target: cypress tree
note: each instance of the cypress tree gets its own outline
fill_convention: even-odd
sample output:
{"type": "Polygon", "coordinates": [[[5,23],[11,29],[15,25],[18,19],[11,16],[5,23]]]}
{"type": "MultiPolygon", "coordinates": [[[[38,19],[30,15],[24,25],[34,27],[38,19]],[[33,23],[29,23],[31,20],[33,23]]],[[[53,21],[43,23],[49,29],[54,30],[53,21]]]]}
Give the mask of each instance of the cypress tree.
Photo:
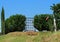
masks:
{"type": "Polygon", "coordinates": [[[1,33],[4,34],[5,34],[5,21],[4,12],[4,8],[2,8],[1,15],[1,33]]]}

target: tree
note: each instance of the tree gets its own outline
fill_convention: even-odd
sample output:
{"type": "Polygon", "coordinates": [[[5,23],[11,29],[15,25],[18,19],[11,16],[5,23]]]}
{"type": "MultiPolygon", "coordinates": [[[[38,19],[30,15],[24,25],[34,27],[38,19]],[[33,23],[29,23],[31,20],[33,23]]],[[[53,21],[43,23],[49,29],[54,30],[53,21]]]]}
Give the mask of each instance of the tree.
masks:
{"type": "Polygon", "coordinates": [[[56,4],[53,4],[53,6],[51,6],[51,8],[55,14],[60,13],[60,3],[56,4]]]}
{"type": "Polygon", "coordinates": [[[60,3],[56,4],[53,4],[53,6],[51,6],[52,11],[53,9],[53,14],[56,21],[55,23],[57,24],[57,29],[56,27],[57,31],[60,27],[59,24],[60,26],[59,22],[60,24],[60,19],[59,21],[60,17],[60,3]]]}
{"type": "Polygon", "coordinates": [[[5,34],[5,21],[4,12],[4,8],[2,8],[1,17],[1,22],[2,34],[5,34]]]}
{"type": "Polygon", "coordinates": [[[60,17],[60,3],[56,4],[54,4],[51,6],[51,10],[53,10],[53,14],[54,14],[56,19],[59,19],[60,17]]]}
{"type": "Polygon", "coordinates": [[[11,16],[9,17],[11,18],[6,19],[5,24],[6,24],[5,28],[6,26],[6,33],[10,32],[19,31],[23,31],[25,28],[26,23],[25,25],[25,23],[26,17],[22,15],[17,15],[19,14],[11,16]]]}
{"type": "Polygon", "coordinates": [[[38,29],[40,31],[45,30],[49,30],[47,31],[53,30],[53,19],[52,15],[46,14],[42,14],[40,15],[36,15],[34,18],[34,27],[38,29]]]}

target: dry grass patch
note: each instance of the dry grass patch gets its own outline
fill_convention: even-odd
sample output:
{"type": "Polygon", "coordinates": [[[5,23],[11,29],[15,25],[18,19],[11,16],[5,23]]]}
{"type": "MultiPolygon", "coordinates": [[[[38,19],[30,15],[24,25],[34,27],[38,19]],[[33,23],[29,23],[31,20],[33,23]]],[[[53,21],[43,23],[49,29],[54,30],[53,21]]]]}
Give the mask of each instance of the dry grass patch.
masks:
{"type": "Polygon", "coordinates": [[[6,34],[12,36],[17,36],[26,35],[26,33],[24,32],[13,32],[6,34]]]}
{"type": "Polygon", "coordinates": [[[38,32],[29,31],[27,32],[12,32],[7,34],[7,35],[14,36],[19,36],[24,35],[35,36],[39,34],[38,32]]]}
{"type": "Polygon", "coordinates": [[[38,34],[38,32],[30,31],[29,31],[25,33],[28,35],[33,36],[39,35],[38,34]]]}

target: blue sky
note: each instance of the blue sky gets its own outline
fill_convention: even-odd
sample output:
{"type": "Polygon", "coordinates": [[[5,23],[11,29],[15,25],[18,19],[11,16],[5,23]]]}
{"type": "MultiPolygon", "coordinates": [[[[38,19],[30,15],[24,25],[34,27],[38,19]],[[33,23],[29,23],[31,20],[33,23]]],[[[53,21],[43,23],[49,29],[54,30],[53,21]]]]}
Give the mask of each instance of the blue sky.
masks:
{"type": "Polygon", "coordinates": [[[1,14],[2,5],[4,7],[5,13],[5,18],[7,18],[11,16],[11,15],[20,14],[25,15],[27,17],[33,17],[37,14],[52,14],[52,10],[51,12],[50,7],[54,2],[55,4],[60,2],[60,0],[0,0],[0,12],[1,14]]]}

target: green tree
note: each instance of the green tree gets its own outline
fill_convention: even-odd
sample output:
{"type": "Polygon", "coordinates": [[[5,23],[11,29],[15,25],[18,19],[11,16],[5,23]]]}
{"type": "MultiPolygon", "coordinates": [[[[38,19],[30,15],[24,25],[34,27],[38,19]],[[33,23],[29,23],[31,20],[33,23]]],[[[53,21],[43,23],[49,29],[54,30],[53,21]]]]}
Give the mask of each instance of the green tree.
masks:
{"type": "Polygon", "coordinates": [[[19,31],[23,31],[25,28],[26,23],[25,25],[25,23],[26,17],[22,15],[17,15],[19,14],[11,16],[9,17],[11,18],[6,19],[5,24],[6,24],[5,28],[6,26],[6,33],[10,32],[19,31]]]}
{"type": "Polygon", "coordinates": [[[34,18],[34,27],[38,29],[39,31],[44,30],[49,30],[47,31],[53,30],[53,19],[52,15],[46,14],[42,14],[40,15],[36,15],[34,18]],[[46,18],[49,17],[48,19],[46,18]],[[46,19],[47,19],[47,20],[46,21],[46,19]]]}
{"type": "Polygon", "coordinates": [[[5,34],[5,21],[4,12],[4,8],[2,8],[1,17],[1,22],[2,34],[5,34]]]}
{"type": "Polygon", "coordinates": [[[56,4],[54,4],[51,6],[51,10],[53,10],[53,14],[54,14],[56,19],[59,19],[60,17],[60,3],[56,4]]]}
{"type": "Polygon", "coordinates": [[[53,12],[55,20],[56,18],[57,30],[60,29],[60,23],[59,25],[60,21],[59,18],[60,20],[60,3],[56,4],[53,4],[51,7],[51,8],[53,12]]]}
{"type": "Polygon", "coordinates": [[[60,3],[56,4],[53,4],[51,7],[51,8],[55,14],[60,13],[60,3]]]}

